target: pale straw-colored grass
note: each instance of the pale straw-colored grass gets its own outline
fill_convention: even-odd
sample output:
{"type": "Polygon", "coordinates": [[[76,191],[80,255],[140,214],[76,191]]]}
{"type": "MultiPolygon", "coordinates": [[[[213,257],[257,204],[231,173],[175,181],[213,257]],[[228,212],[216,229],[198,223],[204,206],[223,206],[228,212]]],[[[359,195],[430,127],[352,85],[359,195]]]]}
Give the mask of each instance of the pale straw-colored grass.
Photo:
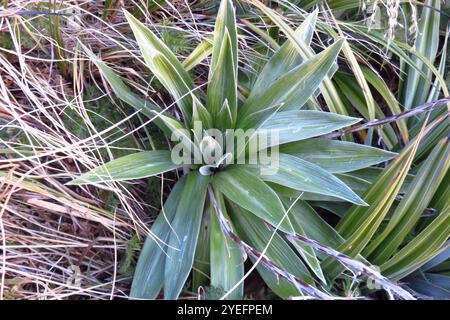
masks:
{"type": "MultiPolygon", "coordinates": [[[[84,83],[96,79],[90,73],[86,62],[76,46],[78,37],[86,32],[86,22],[94,16],[88,13],[76,15],[60,26],[65,45],[57,50],[65,50],[67,59],[63,61],[71,70],[70,79],[62,77],[57,65],[62,60],[54,55],[56,43],[36,22],[37,15],[20,15],[20,10],[28,9],[31,1],[12,3],[9,11],[3,12],[0,25],[1,32],[8,35],[12,43],[11,47],[2,46],[0,56],[0,153],[0,299],[24,299],[109,298],[126,297],[130,279],[129,275],[119,270],[125,259],[129,240],[136,234],[143,238],[147,233],[155,208],[143,203],[139,198],[142,193],[136,192],[142,183],[134,183],[134,188],[125,188],[119,184],[108,184],[103,187],[108,194],[113,194],[121,205],[109,208],[103,199],[98,198],[99,189],[92,187],[70,188],[64,184],[78,175],[111,159],[114,147],[109,141],[111,137],[124,136],[130,122],[136,118],[134,114],[100,131],[91,120],[97,115],[87,108],[85,104],[94,102],[110,93],[106,91],[96,97],[85,98],[84,83]],[[88,137],[79,137],[67,127],[68,120],[74,116],[88,129],[88,137]],[[34,42],[32,46],[22,43],[25,39],[34,42]]],[[[115,25],[109,25],[108,32],[89,33],[88,40],[103,48],[114,47],[121,33],[112,31],[115,25]]],[[[80,2],[66,1],[67,10],[73,12],[80,8],[80,2]]],[[[102,23],[97,18],[89,28],[94,28],[102,23]]],[[[118,106],[111,103],[111,107],[117,110],[118,106]]],[[[99,88],[105,89],[102,84],[98,83],[99,88]]]]}

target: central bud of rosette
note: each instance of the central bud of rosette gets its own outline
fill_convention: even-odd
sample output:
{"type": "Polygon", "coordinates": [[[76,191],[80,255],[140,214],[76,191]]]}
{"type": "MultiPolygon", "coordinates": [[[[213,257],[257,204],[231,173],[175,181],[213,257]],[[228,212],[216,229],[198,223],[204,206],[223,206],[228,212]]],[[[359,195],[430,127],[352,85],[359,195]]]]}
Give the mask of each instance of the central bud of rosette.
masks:
{"type": "Polygon", "coordinates": [[[188,166],[197,165],[201,174],[206,175],[211,175],[230,164],[238,164],[259,166],[262,174],[274,174],[278,169],[278,160],[279,156],[278,149],[278,131],[255,129],[230,129],[222,130],[209,128],[205,130],[201,121],[195,121],[192,130],[184,129],[177,129],[172,132],[171,140],[177,142],[173,148],[171,154],[172,161],[176,164],[182,164],[188,166]]]}
{"type": "Polygon", "coordinates": [[[199,172],[204,175],[210,175],[220,167],[228,164],[232,163],[233,157],[233,153],[230,152],[224,153],[222,140],[220,143],[215,137],[211,136],[204,136],[199,144],[199,148],[202,158],[203,162],[203,166],[199,167],[199,172]]]}

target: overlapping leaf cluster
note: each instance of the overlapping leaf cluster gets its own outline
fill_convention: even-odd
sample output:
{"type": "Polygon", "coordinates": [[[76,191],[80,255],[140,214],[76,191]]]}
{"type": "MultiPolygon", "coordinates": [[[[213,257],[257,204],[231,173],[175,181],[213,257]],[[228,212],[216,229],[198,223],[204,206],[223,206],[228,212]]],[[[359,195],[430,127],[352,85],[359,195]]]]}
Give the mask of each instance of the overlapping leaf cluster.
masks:
{"type": "MultiPolygon", "coordinates": [[[[239,64],[238,32],[234,8],[231,0],[222,0],[211,44],[203,43],[185,62],[181,62],[153,32],[129,13],[125,13],[147,66],[171,95],[182,115],[182,120],[178,120],[163,109],[132,93],[120,77],[93,54],[89,53],[119,98],[139,110],[156,124],[168,137],[179,136],[192,150],[201,149],[201,141],[183,133],[193,128],[194,121],[201,121],[205,129],[250,129],[275,131],[279,134],[280,168],[274,175],[261,175],[264,164],[223,164],[212,170],[204,170],[208,164],[186,165],[173,163],[170,150],[145,151],[114,160],[74,180],[71,184],[80,184],[127,180],[148,177],[179,169],[186,173],[174,186],[151,230],[140,254],[131,291],[132,298],[156,298],[162,290],[166,299],[177,299],[185,287],[196,293],[201,286],[214,288],[229,298],[243,299],[244,265],[248,253],[234,236],[265,256],[269,264],[258,263],[256,269],[274,293],[283,298],[321,292],[326,295],[342,293],[337,283],[348,283],[342,259],[326,255],[304,242],[293,240],[297,234],[316,241],[322,246],[335,249],[350,258],[379,266],[382,274],[395,281],[409,275],[428,262],[428,268],[436,268],[440,263],[430,264],[430,260],[442,252],[450,231],[449,168],[448,113],[443,107],[429,115],[398,123],[399,140],[393,126],[385,126],[379,134],[387,147],[399,153],[386,168],[372,166],[393,159],[396,153],[349,141],[331,140],[321,136],[357,123],[362,119],[348,115],[361,115],[368,120],[385,115],[373,98],[369,84],[381,94],[394,114],[400,112],[398,100],[373,70],[359,65],[348,42],[338,36],[341,30],[332,30],[316,20],[319,12],[313,11],[295,31],[288,26],[276,12],[256,1],[250,1],[272,20],[287,38],[260,69],[248,91],[240,91],[238,82],[239,64]],[[195,85],[188,71],[210,52],[211,56],[208,86],[204,95],[195,85]],[[327,30],[336,41],[317,54],[311,45],[316,26],[327,30]],[[334,229],[318,214],[318,210],[330,212],[342,218],[334,229]],[[351,74],[340,72],[336,62],[341,52],[349,63],[351,74]],[[293,278],[282,277],[269,268],[272,264],[293,278]],[[435,209],[435,216],[424,220],[423,213],[430,207],[435,209]],[[322,111],[318,99],[319,92],[331,112],[322,111]],[[350,110],[343,101],[349,101],[355,108],[350,110]],[[229,222],[231,231],[224,227],[223,221],[229,222]]],[[[402,92],[404,107],[409,108],[437,99],[440,88],[445,94],[446,88],[430,58],[420,55],[420,44],[435,43],[434,32],[418,36],[415,52],[406,55],[397,41],[391,44],[391,50],[397,50],[405,63],[406,83],[402,92]],[[434,86],[429,83],[435,73],[434,86]]],[[[424,22],[434,26],[433,13],[423,8],[424,22]]],[[[351,27],[372,39],[379,36],[356,25],[351,27]]],[[[235,150],[231,157],[236,158],[247,150],[235,150]]],[[[258,257],[249,255],[254,264],[258,257]]]]}

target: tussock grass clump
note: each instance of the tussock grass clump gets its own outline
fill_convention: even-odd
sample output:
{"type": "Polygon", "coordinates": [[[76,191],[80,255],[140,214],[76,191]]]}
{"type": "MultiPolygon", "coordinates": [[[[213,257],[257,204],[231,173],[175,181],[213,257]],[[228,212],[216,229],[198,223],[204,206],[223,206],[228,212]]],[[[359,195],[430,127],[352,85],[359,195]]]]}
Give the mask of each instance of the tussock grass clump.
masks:
{"type": "Polygon", "coordinates": [[[268,5],[259,0],[186,1],[106,1],[72,2],[4,1],[0,19],[0,299],[109,299],[198,298],[371,299],[383,296],[389,299],[449,298],[448,240],[450,233],[448,87],[446,6],[437,0],[414,1],[273,1],[268,5]],[[242,148],[227,149],[219,144],[219,136],[194,131],[199,123],[205,129],[216,129],[221,134],[230,129],[256,129],[256,138],[268,130],[280,140],[252,149],[252,136],[242,148]],[[269,149],[268,157],[278,152],[280,164],[276,173],[264,174],[269,163],[234,163],[242,156],[260,158],[269,149]],[[179,143],[191,151],[181,164],[172,156],[179,143]]]}

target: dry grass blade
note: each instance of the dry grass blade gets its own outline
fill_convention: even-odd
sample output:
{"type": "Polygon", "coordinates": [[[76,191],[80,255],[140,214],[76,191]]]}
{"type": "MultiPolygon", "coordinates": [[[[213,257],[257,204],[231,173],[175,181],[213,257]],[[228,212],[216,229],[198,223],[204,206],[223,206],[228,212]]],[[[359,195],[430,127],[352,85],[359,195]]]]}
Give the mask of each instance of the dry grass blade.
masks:
{"type": "MultiPolygon", "coordinates": [[[[100,135],[93,120],[101,118],[92,107],[105,96],[101,91],[86,95],[95,85],[90,84],[91,74],[85,74],[85,66],[76,53],[76,38],[87,22],[82,15],[63,16],[60,30],[66,48],[54,48],[65,52],[67,62],[71,69],[67,78],[54,65],[60,58],[51,56],[49,48],[58,45],[51,40],[48,30],[37,28],[37,21],[45,23],[47,16],[17,11],[12,2],[10,19],[3,17],[1,26],[2,40],[9,39],[11,45],[2,45],[0,49],[0,222],[0,299],[97,299],[126,298],[129,290],[131,265],[136,245],[130,241],[136,233],[142,236],[148,232],[148,219],[143,223],[143,212],[151,213],[154,209],[141,203],[138,198],[142,196],[138,182],[131,188],[125,188],[117,184],[106,186],[104,191],[91,187],[72,189],[63,184],[83,171],[96,166],[113,154],[116,150],[110,141],[123,133],[126,127],[104,119],[109,130],[100,135]],[[113,193],[117,198],[120,208],[115,208],[108,204],[113,193]]],[[[119,33],[112,27],[101,36],[93,33],[89,35],[89,43],[112,46],[119,33]]],[[[79,5],[74,1],[66,1],[63,8],[77,9],[79,5]]],[[[130,144],[130,149],[137,148],[130,144]]]]}
{"type": "MultiPolygon", "coordinates": [[[[446,105],[450,102],[450,97],[445,98],[441,99],[435,101],[418,106],[414,108],[392,116],[377,120],[372,120],[365,123],[361,125],[356,125],[345,130],[344,131],[332,133],[324,136],[324,138],[332,139],[344,136],[351,133],[375,127],[380,126],[406,118],[407,118],[427,112],[429,112],[441,106],[446,105]]],[[[448,117],[449,111],[446,112],[448,117]]]]}

